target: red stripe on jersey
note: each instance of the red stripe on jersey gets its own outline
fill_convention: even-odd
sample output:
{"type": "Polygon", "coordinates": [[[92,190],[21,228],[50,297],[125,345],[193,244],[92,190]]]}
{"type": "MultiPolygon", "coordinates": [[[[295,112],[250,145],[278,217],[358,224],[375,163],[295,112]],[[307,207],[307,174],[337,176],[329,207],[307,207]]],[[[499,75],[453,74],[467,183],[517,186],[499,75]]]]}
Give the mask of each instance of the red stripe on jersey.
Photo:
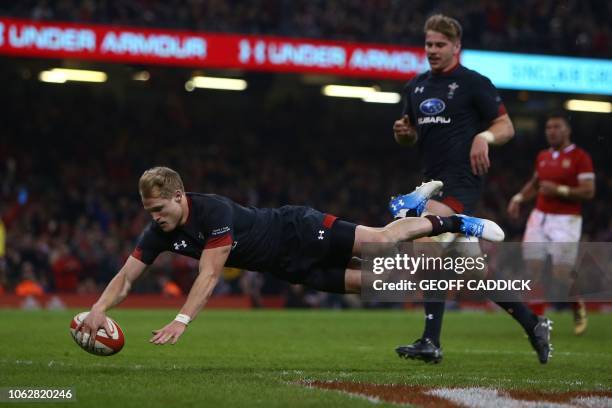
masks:
{"type": "Polygon", "coordinates": [[[205,249],[211,249],[229,245],[232,245],[233,241],[231,234],[230,235],[229,233],[222,236],[216,237],[208,240],[204,248],[205,249]]]}
{"type": "Polygon", "coordinates": [[[333,224],[337,218],[336,216],[328,214],[325,214],[322,224],[324,227],[328,229],[332,227],[333,224]]]}
{"type": "Polygon", "coordinates": [[[498,117],[503,115],[507,114],[507,111],[505,105],[502,103],[501,103],[498,108],[498,117]]]}
{"type": "Polygon", "coordinates": [[[142,249],[138,247],[136,247],[132,253],[131,256],[141,261],[142,261],[142,249]]]}
{"type": "Polygon", "coordinates": [[[459,214],[463,213],[464,209],[464,205],[457,199],[451,196],[447,196],[443,198],[441,202],[451,208],[455,213],[459,214]]]}

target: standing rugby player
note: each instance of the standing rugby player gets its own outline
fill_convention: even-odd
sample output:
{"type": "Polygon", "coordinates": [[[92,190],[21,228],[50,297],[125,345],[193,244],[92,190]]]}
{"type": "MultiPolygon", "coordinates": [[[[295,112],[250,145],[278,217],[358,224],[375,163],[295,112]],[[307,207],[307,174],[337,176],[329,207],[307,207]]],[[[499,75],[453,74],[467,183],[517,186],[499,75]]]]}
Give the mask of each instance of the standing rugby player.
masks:
{"type": "MultiPolygon", "coordinates": [[[[576,260],[582,227],[581,202],[593,199],[595,192],[595,176],[591,158],[588,153],[571,142],[571,127],[568,118],[559,113],[550,115],[546,121],[545,135],[550,148],[540,151],[537,157],[533,176],[510,201],[507,212],[513,217],[518,218],[521,204],[537,198],[535,207],[529,216],[523,240],[523,255],[529,272],[537,276],[542,276],[547,256],[551,256],[553,269],[552,296],[561,299],[569,294],[569,284],[576,260]],[[540,245],[531,243],[557,243],[550,245],[540,245]],[[566,246],[560,243],[573,243],[566,246]]],[[[586,309],[583,300],[572,303],[574,314],[574,333],[578,335],[583,334],[587,327],[586,309]]],[[[537,312],[543,314],[545,304],[541,303],[537,312]]]]}
{"type": "MultiPolygon", "coordinates": [[[[443,192],[439,199],[430,199],[425,206],[417,204],[406,195],[395,196],[390,203],[390,209],[393,217],[431,215],[448,216],[459,213],[472,214],[481,195],[484,176],[490,167],[489,154],[489,145],[501,145],[509,141],[514,135],[514,128],[498,93],[489,79],[459,64],[462,29],[457,20],[443,15],[433,15],[425,23],[425,49],[431,70],[414,77],[404,88],[404,109],[402,118],[396,121],[393,128],[395,140],[402,145],[418,145],[423,158],[425,179],[441,180],[444,184],[443,192]]],[[[425,303],[425,327],[422,336],[412,344],[398,347],[395,351],[402,357],[437,363],[442,359],[440,339],[445,304],[444,299],[430,298],[425,303]]],[[[550,353],[550,321],[543,317],[539,318],[529,310],[525,304],[517,302],[498,302],[525,330],[536,352],[541,363],[547,363],[550,353]]],[[[438,239],[447,241],[457,239],[455,235],[448,234],[438,239]]],[[[430,238],[419,241],[432,242],[430,238]]]]}

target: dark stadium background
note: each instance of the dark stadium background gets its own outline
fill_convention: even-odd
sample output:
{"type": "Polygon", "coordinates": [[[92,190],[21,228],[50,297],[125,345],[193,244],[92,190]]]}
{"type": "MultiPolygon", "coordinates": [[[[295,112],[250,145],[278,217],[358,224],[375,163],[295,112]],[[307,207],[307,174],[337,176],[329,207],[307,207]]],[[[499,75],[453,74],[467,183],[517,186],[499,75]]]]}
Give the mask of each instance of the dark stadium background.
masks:
{"type": "MultiPolygon", "coordinates": [[[[143,170],[154,165],[167,165],[181,172],[188,190],[219,193],[246,205],[267,206],[305,204],[363,224],[383,225],[391,220],[385,206],[391,194],[409,191],[421,181],[417,151],[395,145],[390,127],[401,112],[401,104],[372,104],[320,95],[323,83],[377,85],[384,91],[400,92],[403,82],[301,75],[205,70],[205,74],[245,78],[250,86],[244,93],[207,90],[185,91],[184,84],[194,73],[193,69],[89,62],[0,57],[3,104],[0,114],[0,211],[7,229],[6,254],[0,270],[0,286],[10,293],[29,270],[47,291],[55,291],[59,274],[72,282],[62,290],[92,293],[102,289],[122,264],[149,216],[141,209],[136,183],[143,170]],[[47,84],[38,81],[38,72],[56,66],[103,70],[110,76],[105,84],[47,84]],[[148,82],[133,81],[134,73],[145,70],[151,74],[148,82]],[[19,204],[27,191],[27,203],[19,204]]],[[[0,3],[0,15],[47,20],[112,24],[376,42],[421,46],[423,19],[435,10],[448,12],[461,20],[465,28],[464,48],[611,58],[611,2],[470,1],[458,8],[453,2],[339,1],[261,1],[211,1],[200,7],[198,1],[25,1],[0,3]]],[[[520,240],[528,208],[519,222],[511,222],[504,212],[509,199],[531,175],[537,151],[545,147],[543,128],[546,113],[563,108],[563,101],[578,95],[500,90],[518,132],[512,142],[491,152],[492,166],[478,214],[501,222],[510,240],[520,240]]],[[[570,112],[574,141],[592,155],[597,175],[597,196],[584,207],[584,241],[612,241],[612,223],[609,216],[612,184],[610,136],[612,121],[609,114],[570,112]]],[[[136,288],[137,292],[159,292],[159,276],[171,276],[185,292],[198,269],[190,261],[166,255],[136,288]]],[[[237,273],[229,273],[220,290],[230,294],[244,291],[237,273]]],[[[267,277],[263,293],[287,294],[287,286],[267,277]]]]}

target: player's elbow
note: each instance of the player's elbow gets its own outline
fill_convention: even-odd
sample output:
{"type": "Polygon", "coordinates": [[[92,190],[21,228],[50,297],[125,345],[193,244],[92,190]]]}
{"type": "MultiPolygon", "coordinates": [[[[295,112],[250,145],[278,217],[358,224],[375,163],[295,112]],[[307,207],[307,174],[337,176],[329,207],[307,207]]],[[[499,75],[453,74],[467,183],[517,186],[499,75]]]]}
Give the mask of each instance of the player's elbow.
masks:
{"type": "Polygon", "coordinates": [[[515,130],[512,122],[510,121],[509,120],[507,132],[508,132],[508,140],[512,139],[515,135],[515,130]]]}
{"type": "Polygon", "coordinates": [[[123,298],[127,297],[131,288],[131,284],[127,282],[122,286],[122,288],[120,293],[120,297],[123,298]]]}
{"type": "Polygon", "coordinates": [[[120,276],[121,282],[120,296],[122,297],[126,297],[131,289],[132,285],[132,282],[128,275],[124,271],[120,271],[118,275],[120,276]]]}
{"type": "Polygon", "coordinates": [[[508,117],[504,122],[505,127],[504,130],[504,142],[507,142],[511,140],[515,135],[515,130],[512,122],[508,117]]]}
{"type": "Polygon", "coordinates": [[[220,267],[213,267],[215,268],[207,267],[201,268],[199,272],[199,275],[203,277],[203,279],[216,281],[216,280],[221,279],[220,278],[222,274],[223,268],[222,266],[220,267]]]}
{"type": "Polygon", "coordinates": [[[496,140],[496,145],[505,144],[513,138],[515,134],[515,130],[512,122],[510,118],[506,113],[496,119],[492,124],[492,128],[495,128],[496,140]]]}

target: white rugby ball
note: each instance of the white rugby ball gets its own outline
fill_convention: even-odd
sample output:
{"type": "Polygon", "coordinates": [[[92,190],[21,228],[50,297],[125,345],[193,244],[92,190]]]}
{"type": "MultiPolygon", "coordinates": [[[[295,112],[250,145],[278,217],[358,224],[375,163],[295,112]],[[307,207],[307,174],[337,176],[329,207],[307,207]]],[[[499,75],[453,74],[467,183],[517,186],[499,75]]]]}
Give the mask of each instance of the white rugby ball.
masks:
{"type": "Polygon", "coordinates": [[[97,331],[94,348],[90,349],[82,345],[88,343],[89,338],[89,334],[84,334],[80,331],[76,331],[77,328],[87,316],[90,312],[83,312],[76,315],[72,320],[70,324],[70,331],[73,339],[81,348],[90,353],[101,356],[109,356],[117,353],[123,348],[125,341],[124,335],[122,330],[116,322],[107,316],[107,321],[111,332],[107,333],[102,327],[97,331]]]}

